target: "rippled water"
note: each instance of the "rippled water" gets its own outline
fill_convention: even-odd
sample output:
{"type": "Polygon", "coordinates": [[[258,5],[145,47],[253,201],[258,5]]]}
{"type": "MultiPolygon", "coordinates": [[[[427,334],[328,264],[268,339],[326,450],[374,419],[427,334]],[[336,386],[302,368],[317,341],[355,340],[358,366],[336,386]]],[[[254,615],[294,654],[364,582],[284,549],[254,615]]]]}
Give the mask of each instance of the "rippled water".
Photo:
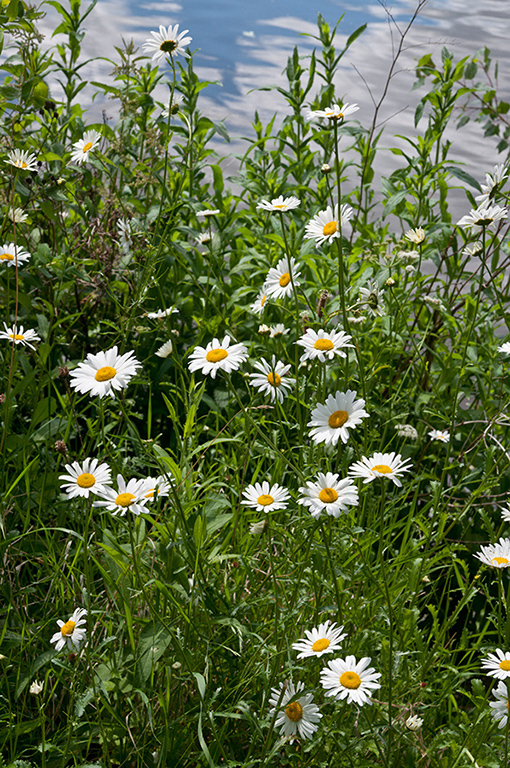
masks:
{"type": "MultiPolygon", "coordinates": [[[[88,33],[82,46],[86,57],[115,56],[112,46],[121,44],[121,35],[141,46],[151,29],[178,23],[193,36],[192,49],[196,49],[195,65],[200,77],[221,82],[206,89],[201,102],[202,111],[215,119],[224,119],[233,137],[252,134],[250,125],[255,109],[267,120],[275,111],[282,117],[289,111],[284,98],[275,91],[257,91],[262,86],[271,84],[286,85],[282,72],[296,44],[304,56],[310,53],[315,43],[308,35],[317,34],[316,19],[318,10],[332,26],[343,12],[344,18],[338,29],[338,46],[342,45],[350,34],[365,21],[368,28],[343,59],[337,85],[339,98],[360,104],[359,120],[367,125],[372,119],[373,99],[378,100],[392,60],[392,47],[398,43],[398,35],[384,8],[377,2],[342,2],[334,0],[255,0],[186,0],[182,3],[163,1],[136,3],[131,0],[100,0],[87,21],[88,33]]],[[[430,0],[411,29],[400,63],[394,76],[380,118],[387,123],[388,136],[414,133],[414,110],[422,93],[413,90],[415,60],[430,50],[439,60],[441,47],[446,44],[459,57],[471,54],[484,45],[489,46],[500,63],[499,83],[502,97],[509,99],[510,56],[508,50],[508,31],[510,24],[510,1],[499,0],[430,0]]],[[[465,127],[455,152],[479,178],[483,179],[483,172],[502,159],[496,152],[496,139],[483,139],[480,127],[474,124],[465,127]]],[[[400,0],[390,5],[394,21],[403,30],[416,7],[415,2],[400,0]]],[[[88,65],[84,75],[89,79],[106,79],[111,65],[96,59],[88,65]]],[[[49,35],[56,21],[49,13],[45,29],[49,35]]],[[[393,156],[388,156],[384,172],[390,170],[393,156]]]]}

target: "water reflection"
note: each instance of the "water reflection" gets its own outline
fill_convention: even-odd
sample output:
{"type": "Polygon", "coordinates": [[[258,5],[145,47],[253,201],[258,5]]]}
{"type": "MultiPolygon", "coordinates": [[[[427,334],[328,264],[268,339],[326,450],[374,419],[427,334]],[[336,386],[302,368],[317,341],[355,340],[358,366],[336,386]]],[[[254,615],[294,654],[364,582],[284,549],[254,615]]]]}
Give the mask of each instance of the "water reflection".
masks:
{"type": "MultiPolygon", "coordinates": [[[[277,91],[258,91],[264,84],[286,86],[286,78],[282,73],[295,44],[306,57],[317,42],[302,34],[316,35],[316,8],[306,0],[260,0],[256,3],[236,0],[190,0],[184,4],[164,1],[132,5],[129,0],[101,0],[87,20],[88,33],[83,44],[83,56],[92,59],[82,71],[88,80],[106,80],[113,65],[96,57],[118,58],[113,46],[121,44],[121,35],[141,46],[151,29],[178,22],[193,35],[193,47],[199,48],[194,60],[200,78],[221,82],[202,91],[201,110],[215,120],[224,119],[230,133],[235,137],[254,134],[250,124],[256,109],[265,122],[277,111],[280,119],[290,111],[286,101],[277,91]]],[[[500,80],[503,98],[508,95],[509,62],[506,31],[510,21],[510,4],[503,0],[436,0],[428,4],[410,33],[379,118],[380,122],[387,121],[388,144],[393,134],[414,135],[414,110],[423,92],[413,90],[415,60],[431,50],[439,60],[442,45],[446,44],[459,57],[471,54],[483,45],[488,45],[500,62],[500,80]]],[[[332,0],[320,3],[322,15],[333,25],[344,10],[346,15],[338,30],[337,44],[340,48],[355,28],[367,20],[368,28],[343,59],[337,82],[338,96],[360,104],[359,119],[366,125],[372,120],[374,101],[378,101],[392,61],[392,48],[398,44],[398,35],[381,4],[365,2],[341,4],[332,0]]],[[[479,125],[471,124],[463,129],[462,142],[456,141],[455,152],[479,178],[497,161],[496,138],[484,139],[479,125]]],[[[392,5],[393,19],[403,30],[416,6],[415,2],[402,0],[392,5]]],[[[92,103],[90,89],[82,94],[90,107],[90,121],[100,119],[101,107],[113,114],[112,103],[92,103]]],[[[382,161],[381,172],[386,174],[397,165],[394,157],[387,152],[382,161]]],[[[47,6],[49,12],[45,24],[48,40],[56,23],[55,10],[47,6]]],[[[161,85],[157,94],[161,101],[166,101],[166,89],[161,85]]],[[[450,138],[458,139],[452,126],[450,138]]],[[[234,150],[241,147],[236,140],[234,150]]]]}

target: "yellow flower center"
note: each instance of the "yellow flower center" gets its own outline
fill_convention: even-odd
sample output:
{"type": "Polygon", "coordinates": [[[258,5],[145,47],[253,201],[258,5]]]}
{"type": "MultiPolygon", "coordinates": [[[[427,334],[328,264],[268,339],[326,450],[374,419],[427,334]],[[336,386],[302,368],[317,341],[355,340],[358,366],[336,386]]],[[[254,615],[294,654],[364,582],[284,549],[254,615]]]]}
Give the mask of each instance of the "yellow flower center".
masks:
{"type": "Polygon", "coordinates": [[[500,565],[509,563],[508,559],[504,557],[499,557],[497,556],[493,558],[492,557],[491,562],[495,564],[500,565]]]}
{"type": "Polygon", "coordinates": [[[330,503],[335,502],[338,498],[338,494],[336,490],[329,487],[321,489],[318,496],[320,500],[324,503],[330,503]]]}
{"type": "Polygon", "coordinates": [[[28,167],[26,162],[24,161],[18,161],[18,167],[24,168],[23,169],[28,167]]]}
{"type": "Polygon", "coordinates": [[[288,718],[293,722],[297,722],[302,719],[303,715],[303,711],[301,705],[297,702],[293,702],[286,707],[285,712],[288,718]]]}
{"type": "Polygon", "coordinates": [[[312,650],[315,652],[319,652],[324,650],[328,648],[330,644],[329,640],[325,638],[320,638],[314,642],[312,646],[312,650]]]}
{"type": "Polygon", "coordinates": [[[384,474],[390,474],[392,473],[392,469],[387,465],[380,464],[382,465],[376,465],[372,467],[372,471],[375,471],[384,474]]]}
{"type": "Polygon", "coordinates": [[[260,303],[261,307],[264,306],[265,303],[267,299],[267,295],[265,295],[261,298],[260,303]]]}
{"type": "Polygon", "coordinates": [[[93,146],[93,142],[91,141],[89,141],[83,146],[82,151],[84,153],[88,152],[91,148],[93,146]]]}
{"type": "Polygon", "coordinates": [[[291,278],[290,277],[290,272],[286,272],[281,275],[281,276],[279,280],[279,285],[282,287],[286,287],[289,283],[291,278]]]}
{"type": "Polygon", "coordinates": [[[95,380],[101,382],[108,381],[115,377],[117,372],[115,368],[108,366],[104,366],[97,370],[95,376],[95,380]]]}
{"type": "Polygon", "coordinates": [[[314,348],[321,351],[328,351],[334,348],[333,342],[330,339],[320,338],[314,342],[314,348]]]}
{"type": "Polygon", "coordinates": [[[267,494],[262,494],[264,495],[259,496],[257,500],[257,503],[262,506],[267,506],[273,503],[274,499],[271,495],[267,494]]]}
{"type": "Polygon", "coordinates": [[[60,631],[61,631],[62,636],[66,637],[67,636],[72,635],[73,632],[75,627],[75,622],[71,620],[69,620],[62,626],[60,631]]]}
{"type": "Polygon", "coordinates": [[[505,659],[500,662],[499,667],[504,671],[510,671],[510,660],[505,659]]]}
{"type": "Polygon", "coordinates": [[[150,490],[145,494],[145,498],[153,498],[155,494],[155,488],[154,488],[150,490]]]}
{"type": "Polygon", "coordinates": [[[76,482],[79,487],[84,488],[89,488],[95,484],[95,478],[92,474],[88,473],[82,473],[77,477],[76,482]]]}
{"type": "Polygon", "coordinates": [[[332,221],[328,223],[323,227],[323,235],[325,236],[329,236],[334,234],[337,230],[337,223],[336,221],[332,221]]]}
{"type": "Polygon", "coordinates": [[[24,340],[24,335],[20,334],[10,334],[10,338],[19,341],[24,340]]]}
{"type": "Polygon", "coordinates": [[[13,254],[7,253],[3,253],[1,254],[0,255],[0,260],[13,261],[15,258],[13,254]]]}
{"type": "Polygon", "coordinates": [[[174,51],[176,49],[178,45],[177,41],[173,40],[166,40],[160,44],[160,50],[166,53],[170,53],[174,51]]]}
{"type": "Polygon", "coordinates": [[[337,410],[329,416],[328,421],[329,426],[334,429],[342,427],[347,421],[349,417],[348,413],[343,410],[337,410]]]}
{"type": "Polygon", "coordinates": [[[227,357],[229,353],[225,349],[221,348],[215,348],[217,349],[212,349],[206,353],[206,359],[208,362],[215,363],[219,362],[227,357]]]}
{"type": "Polygon", "coordinates": [[[356,673],[352,671],[346,671],[340,676],[339,680],[341,685],[346,688],[353,689],[357,689],[361,684],[361,680],[360,676],[356,673]]]}
{"type": "Polygon", "coordinates": [[[129,506],[134,501],[136,497],[132,493],[124,492],[117,496],[115,500],[115,504],[124,508],[129,506]]]}
{"type": "Polygon", "coordinates": [[[284,204],[276,204],[272,206],[276,209],[280,209],[280,210],[285,208],[287,206],[284,204]]]}
{"type": "Polygon", "coordinates": [[[280,386],[281,382],[281,378],[278,374],[270,372],[267,376],[268,381],[272,386],[276,387],[280,386]]]}

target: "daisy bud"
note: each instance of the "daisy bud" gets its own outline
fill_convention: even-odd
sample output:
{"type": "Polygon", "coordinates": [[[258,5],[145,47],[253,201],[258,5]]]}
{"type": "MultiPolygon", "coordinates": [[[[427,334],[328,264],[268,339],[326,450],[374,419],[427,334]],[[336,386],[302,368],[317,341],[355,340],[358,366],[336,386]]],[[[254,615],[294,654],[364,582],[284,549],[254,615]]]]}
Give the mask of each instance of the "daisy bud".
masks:
{"type": "Polygon", "coordinates": [[[59,377],[64,379],[65,378],[69,377],[69,372],[70,374],[69,368],[66,366],[59,366],[58,369],[58,373],[59,377]]]}
{"type": "Polygon", "coordinates": [[[330,173],[332,169],[331,166],[326,163],[324,163],[321,167],[321,172],[325,174],[329,174],[330,173]]]}
{"type": "Polygon", "coordinates": [[[38,695],[42,692],[44,688],[44,684],[38,681],[35,681],[30,685],[29,692],[34,695],[38,695]]]}
{"type": "Polygon", "coordinates": [[[59,453],[65,456],[67,455],[68,451],[68,449],[65,443],[65,441],[61,440],[57,440],[55,443],[55,450],[59,453]]]}
{"type": "Polygon", "coordinates": [[[319,318],[322,318],[323,310],[328,300],[329,294],[328,290],[323,290],[320,294],[318,302],[316,311],[319,318]]]}
{"type": "Polygon", "coordinates": [[[395,283],[396,281],[392,278],[390,277],[386,280],[385,285],[387,287],[391,287],[396,284],[395,283]]]}

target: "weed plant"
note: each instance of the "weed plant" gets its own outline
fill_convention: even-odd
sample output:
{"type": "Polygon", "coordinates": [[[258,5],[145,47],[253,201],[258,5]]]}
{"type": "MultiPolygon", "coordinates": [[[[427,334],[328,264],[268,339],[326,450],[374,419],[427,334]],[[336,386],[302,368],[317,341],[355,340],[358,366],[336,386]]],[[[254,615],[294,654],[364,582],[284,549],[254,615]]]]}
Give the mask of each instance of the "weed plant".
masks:
{"type": "Polygon", "coordinates": [[[43,52],[37,26],[42,12],[14,0],[2,4],[0,19],[8,44],[2,60],[0,139],[2,227],[0,281],[3,315],[1,409],[1,626],[0,750],[4,764],[17,768],[207,766],[381,766],[494,767],[508,764],[510,655],[509,570],[508,342],[509,254],[506,163],[482,156],[477,169],[451,161],[447,127],[476,119],[508,149],[508,106],[498,95],[488,49],[458,61],[447,49],[422,56],[415,71],[423,95],[416,105],[417,134],[397,146],[383,133],[378,116],[411,26],[395,30],[398,44],[371,120],[339,86],[339,63],[365,28],[359,28],[339,51],[334,28],[319,15],[315,52],[306,59],[295,50],[287,63],[286,115],[265,125],[258,115],[230,191],[213,137],[226,137],[225,127],[202,114],[189,36],[163,27],[141,51],[128,42],[117,48],[110,81],[93,85],[113,102],[118,118],[91,124],[80,102],[88,71],[80,47],[94,4],[47,2],[59,13],[62,42],[43,52]],[[373,167],[383,141],[396,156],[397,169],[379,183],[373,167]],[[463,187],[467,215],[452,221],[451,192],[463,187]],[[163,83],[169,90],[164,104],[154,94],[163,83]]]}

